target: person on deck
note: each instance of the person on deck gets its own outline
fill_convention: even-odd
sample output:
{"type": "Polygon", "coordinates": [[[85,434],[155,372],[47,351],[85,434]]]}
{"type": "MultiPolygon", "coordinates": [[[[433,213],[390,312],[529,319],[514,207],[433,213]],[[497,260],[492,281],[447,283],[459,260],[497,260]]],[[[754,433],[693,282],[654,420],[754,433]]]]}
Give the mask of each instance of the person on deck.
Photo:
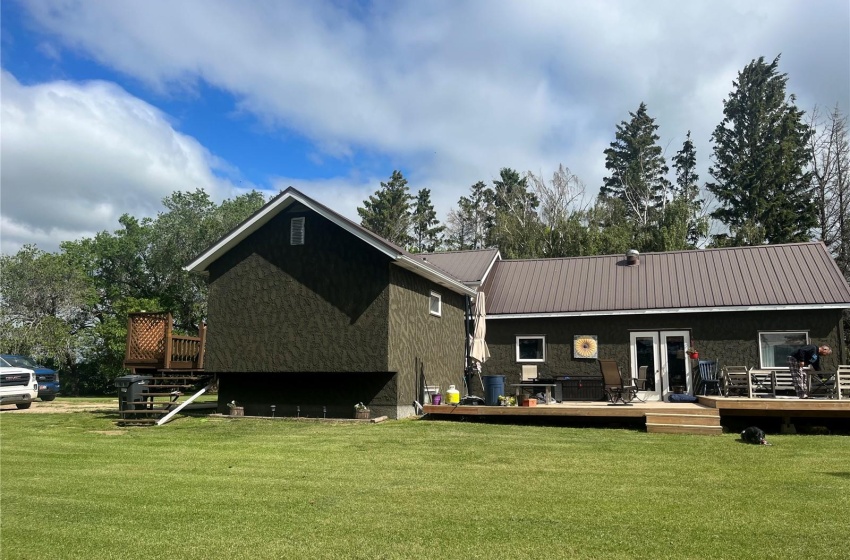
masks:
{"type": "Polygon", "coordinates": [[[788,357],[788,362],[789,368],[795,388],[798,397],[803,399],[808,398],[807,372],[803,368],[810,366],[817,371],[821,371],[821,367],[822,361],[819,356],[831,355],[832,351],[829,346],[823,345],[819,347],[812,345],[806,345],[799,348],[788,357]]]}

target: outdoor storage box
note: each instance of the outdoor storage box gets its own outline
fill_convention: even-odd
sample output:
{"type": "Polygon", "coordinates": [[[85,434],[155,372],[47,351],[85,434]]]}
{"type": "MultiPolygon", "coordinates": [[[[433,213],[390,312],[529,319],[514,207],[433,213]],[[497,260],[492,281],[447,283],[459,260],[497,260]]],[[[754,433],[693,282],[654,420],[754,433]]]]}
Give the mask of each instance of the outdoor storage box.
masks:
{"type": "Polygon", "coordinates": [[[568,401],[596,401],[605,400],[603,381],[601,377],[561,377],[556,383],[561,383],[561,400],[568,401]]]}

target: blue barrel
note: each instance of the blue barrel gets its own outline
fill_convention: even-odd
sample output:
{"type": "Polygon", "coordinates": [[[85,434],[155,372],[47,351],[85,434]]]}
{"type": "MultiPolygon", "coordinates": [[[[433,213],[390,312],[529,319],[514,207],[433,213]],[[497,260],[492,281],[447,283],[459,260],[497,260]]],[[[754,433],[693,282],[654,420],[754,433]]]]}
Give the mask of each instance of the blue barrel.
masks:
{"type": "Polygon", "coordinates": [[[499,404],[498,397],[501,395],[505,395],[504,391],[505,385],[505,375],[489,375],[483,376],[483,380],[485,396],[485,405],[494,406],[499,404]]]}

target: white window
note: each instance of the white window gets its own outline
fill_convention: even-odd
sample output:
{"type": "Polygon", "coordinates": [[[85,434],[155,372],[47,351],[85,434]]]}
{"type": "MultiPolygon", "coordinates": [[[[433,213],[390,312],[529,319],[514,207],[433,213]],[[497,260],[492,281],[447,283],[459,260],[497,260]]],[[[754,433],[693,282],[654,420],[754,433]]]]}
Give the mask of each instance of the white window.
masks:
{"type": "Polygon", "coordinates": [[[296,217],[291,219],[290,238],[290,245],[304,245],[305,241],[305,217],[296,217]]]}
{"type": "Polygon", "coordinates": [[[804,331],[788,331],[784,332],[759,332],[759,342],[760,368],[787,368],[787,359],[790,354],[794,352],[797,348],[808,344],[808,333],[804,331]]]}
{"type": "Polygon", "coordinates": [[[521,363],[525,362],[536,363],[545,362],[545,335],[532,335],[528,336],[516,336],[516,361],[521,363]]]}
{"type": "Polygon", "coordinates": [[[431,292],[429,302],[429,311],[431,315],[437,316],[441,316],[441,295],[435,292],[431,292]]]}

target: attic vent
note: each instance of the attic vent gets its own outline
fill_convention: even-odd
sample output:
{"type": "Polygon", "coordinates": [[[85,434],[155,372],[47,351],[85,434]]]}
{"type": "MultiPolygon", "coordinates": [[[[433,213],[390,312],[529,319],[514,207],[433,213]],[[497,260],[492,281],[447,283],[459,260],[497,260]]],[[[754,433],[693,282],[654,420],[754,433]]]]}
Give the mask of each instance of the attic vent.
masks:
{"type": "Polygon", "coordinates": [[[290,236],[290,245],[305,245],[305,217],[297,217],[291,219],[290,236]]]}
{"type": "Polygon", "coordinates": [[[632,249],[626,252],[626,261],[629,266],[638,265],[640,264],[640,256],[638,250],[632,249]]]}

